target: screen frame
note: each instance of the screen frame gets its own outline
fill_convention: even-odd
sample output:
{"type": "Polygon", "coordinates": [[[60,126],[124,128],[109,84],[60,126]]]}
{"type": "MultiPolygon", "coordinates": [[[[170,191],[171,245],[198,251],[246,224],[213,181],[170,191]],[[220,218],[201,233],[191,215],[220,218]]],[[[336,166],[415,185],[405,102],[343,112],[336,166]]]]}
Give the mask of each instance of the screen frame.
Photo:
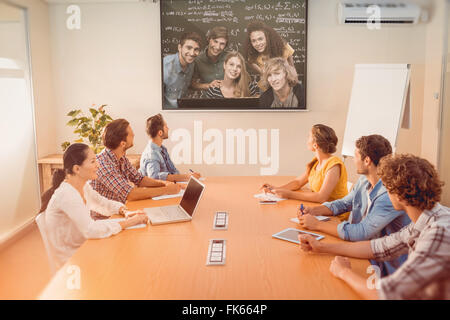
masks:
{"type": "MultiPolygon", "coordinates": [[[[304,93],[304,108],[297,107],[295,108],[273,108],[269,107],[261,108],[241,108],[237,107],[229,108],[199,108],[194,106],[190,107],[164,107],[164,66],[163,61],[164,57],[162,43],[160,48],[161,60],[161,107],[161,111],[168,112],[212,112],[283,112],[305,112],[309,111],[308,106],[307,88],[308,70],[308,24],[309,18],[308,16],[309,0],[305,0],[305,28],[304,45],[305,49],[304,53],[305,57],[304,68],[304,82],[301,83],[304,93]]],[[[164,39],[163,28],[163,9],[162,2],[165,0],[161,0],[160,7],[160,39],[164,39]]]]}

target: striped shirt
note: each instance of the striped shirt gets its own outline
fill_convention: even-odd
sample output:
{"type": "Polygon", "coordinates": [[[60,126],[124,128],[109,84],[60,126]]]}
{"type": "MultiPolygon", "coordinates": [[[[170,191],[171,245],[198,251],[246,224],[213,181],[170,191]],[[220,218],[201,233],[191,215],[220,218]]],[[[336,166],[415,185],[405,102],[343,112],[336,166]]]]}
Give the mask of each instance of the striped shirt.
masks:
{"type": "Polygon", "coordinates": [[[381,299],[450,299],[450,209],[437,203],[431,210],[424,210],[416,222],[412,223],[401,230],[388,236],[371,241],[371,247],[376,260],[388,260],[409,252],[408,258],[401,267],[392,274],[381,279],[379,293],[381,299]]]}
{"type": "Polygon", "coordinates": [[[128,195],[134,187],[130,182],[131,182],[135,185],[139,185],[144,176],[135,169],[128,159],[124,156],[119,160],[113,152],[106,147],[105,150],[97,156],[100,167],[97,173],[98,175],[97,179],[91,181],[92,188],[103,196],[109,199],[125,203],[128,195]]]}
{"type": "MultiPolygon", "coordinates": [[[[203,98],[225,98],[220,88],[221,87],[209,87],[202,95],[203,98]]],[[[249,83],[249,86],[250,96],[254,96],[259,93],[259,88],[256,82],[253,81],[249,83]]]]}

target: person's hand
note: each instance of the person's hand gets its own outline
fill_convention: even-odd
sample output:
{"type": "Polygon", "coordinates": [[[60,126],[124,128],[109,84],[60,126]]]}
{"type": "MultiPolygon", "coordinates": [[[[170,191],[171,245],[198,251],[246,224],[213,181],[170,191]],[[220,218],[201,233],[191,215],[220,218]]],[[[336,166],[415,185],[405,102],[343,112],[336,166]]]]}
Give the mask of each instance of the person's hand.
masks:
{"type": "Polygon", "coordinates": [[[252,63],[251,65],[254,69],[256,71],[260,74],[261,74],[263,73],[261,68],[255,63],[252,63]]]}
{"type": "Polygon", "coordinates": [[[276,188],[272,190],[272,194],[273,192],[277,197],[282,198],[290,198],[291,191],[287,189],[277,188],[276,188]]]}
{"type": "Polygon", "coordinates": [[[300,247],[303,251],[308,252],[321,252],[320,249],[320,245],[319,241],[315,239],[312,235],[306,234],[300,234],[299,233],[298,238],[300,242],[300,247]]]}
{"type": "Polygon", "coordinates": [[[330,272],[336,277],[342,279],[342,275],[347,269],[351,270],[351,264],[348,258],[339,256],[336,256],[334,260],[331,263],[330,268],[330,272]]]}
{"type": "Polygon", "coordinates": [[[201,176],[201,174],[197,172],[193,172],[189,174],[189,178],[191,176],[197,179],[199,179],[201,176]]]}
{"type": "Polygon", "coordinates": [[[208,84],[208,86],[209,88],[220,87],[222,81],[220,80],[214,80],[208,84]]]}
{"type": "Polygon", "coordinates": [[[307,229],[312,230],[317,230],[319,220],[313,216],[309,214],[305,214],[301,215],[301,213],[297,213],[300,226],[307,229]]]}
{"type": "Polygon", "coordinates": [[[260,188],[260,190],[262,189],[264,193],[272,193],[272,190],[276,188],[276,187],[270,184],[266,183],[260,188]]]}
{"type": "Polygon", "coordinates": [[[176,194],[180,192],[181,188],[180,184],[177,184],[173,183],[171,184],[167,186],[166,185],[167,190],[167,194],[176,194]]]}
{"type": "Polygon", "coordinates": [[[128,218],[131,217],[132,217],[138,214],[145,214],[143,210],[138,210],[132,211],[128,210],[124,210],[124,216],[128,218]]]}
{"type": "Polygon", "coordinates": [[[132,226],[142,224],[147,224],[148,222],[148,217],[145,213],[141,212],[143,213],[138,213],[130,217],[126,220],[128,225],[128,226],[132,226]]]}
{"type": "Polygon", "coordinates": [[[185,190],[187,188],[187,184],[178,184],[180,187],[180,189],[185,190]]]}
{"type": "Polygon", "coordinates": [[[322,215],[320,211],[321,210],[320,206],[316,206],[312,207],[304,207],[304,211],[303,209],[304,214],[308,214],[314,216],[318,216],[322,215]]]}

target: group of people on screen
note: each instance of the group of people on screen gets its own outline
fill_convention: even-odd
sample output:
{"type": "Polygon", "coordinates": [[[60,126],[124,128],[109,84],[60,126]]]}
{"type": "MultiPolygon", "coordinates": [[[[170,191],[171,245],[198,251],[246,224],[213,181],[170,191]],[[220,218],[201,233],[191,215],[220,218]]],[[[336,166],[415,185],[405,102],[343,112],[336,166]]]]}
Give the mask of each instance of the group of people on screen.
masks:
{"type": "Polygon", "coordinates": [[[208,31],[206,35],[207,42],[206,47],[202,49],[202,38],[197,32],[189,32],[182,34],[178,46],[178,52],[165,56],[163,60],[163,102],[165,108],[178,108],[178,99],[193,96],[201,98],[232,98],[259,97],[259,105],[263,108],[291,108],[304,107],[305,103],[304,92],[302,85],[299,81],[293,58],[294,50],[273,28],[260,21],[254,21],[247,26],[247,34],[244,46],[244,55],[237,51],[227,50],[229,43],[229,35],[227,27],[217,26],[208,31]]]}
{"type": "MultiPolygon", "coordinates": [[[[336,255],[329,269],[337,277],[345,281],[365,298],[398,299],[450,299],[450,209],[439,203],[443,185],[434,166],[426,160],[413,155],[393,154],[390,142],[382,136],[375,134],[361,137],[355,142],[354,162],[359,178],[349,191],[347,170],[342,160],[333,154],[337,151],[338,138],[333,129],[323,124],[316,124],[310,130],[306,148],[315,154],[300,176],[279,187],[266,182],[259,188],[283,198],[321,203],[317,206],[307,206],[298,212],[299,226],[307,230],[323,232],[345,240],[339,243],[319,242],[311,235],[299,235],[300,248],[306,252],[328,253],[336,255]],[[367,287],[367,280],[354,272],[348,259],[342,256],[369,259],[372,265],[378,267],[380,277],[378,290],[372,290],[367,287]],[[340,218],[327,221],[318,220],[316,216],[337,216],[340,218]]],[[[169,135],[169,127],[160,113],[147,119],[146,130],[149,140],[141,156],[139,170],[132,165],[126,156],[126,151],[133,146],[134,133],[128,121],[121,119],[114,120],[106,126],[103,135],[104,150],[96,156],[90,147],[81,143],[75,143],[69,146],[63,157],[64,169],[54,172],[52,188],[43,195],[43,203],[40,212],[44,212],[47,234],[57,265],[62,266],[85,240],[109,237],[130,226],[147,223],[148,217],[141,211],[130,211],[126,206],[127,201],[147,199],[161,195],[179,193],[183,186],[177,182],[202,177],[198,172],[180,173],[170,158],[169,152],[163,144],[169,135]],[[121,214],[127,218],[119,222],[105,219],[114,214],[121,214]]]]}

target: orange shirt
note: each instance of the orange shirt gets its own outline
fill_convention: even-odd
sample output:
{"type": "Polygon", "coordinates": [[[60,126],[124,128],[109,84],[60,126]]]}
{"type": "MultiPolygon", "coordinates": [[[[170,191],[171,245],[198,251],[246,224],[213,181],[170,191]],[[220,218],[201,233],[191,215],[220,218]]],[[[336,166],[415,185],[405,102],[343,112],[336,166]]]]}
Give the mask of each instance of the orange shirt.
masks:
{"type": "MultiPolygon", "coordinates": [[[[344,164],[340,158],[336,156],[332,156],[327,160],[319,170],[317,170],[318,161],[316,161],[311,169],[308,178],[309,186],[313,192],[319,192],[322,186],[329,168],[330,169],[336,165],[339,165],[341,170],[339,180],[336,186],[330,195],[328,201],[338,200],[342,198],[348,194],[347,179],[347,173],[346,168],[344,164]]],[[[348,218],[349,213],[344,213],[338,217],[342,220],[348,218]]]]}

